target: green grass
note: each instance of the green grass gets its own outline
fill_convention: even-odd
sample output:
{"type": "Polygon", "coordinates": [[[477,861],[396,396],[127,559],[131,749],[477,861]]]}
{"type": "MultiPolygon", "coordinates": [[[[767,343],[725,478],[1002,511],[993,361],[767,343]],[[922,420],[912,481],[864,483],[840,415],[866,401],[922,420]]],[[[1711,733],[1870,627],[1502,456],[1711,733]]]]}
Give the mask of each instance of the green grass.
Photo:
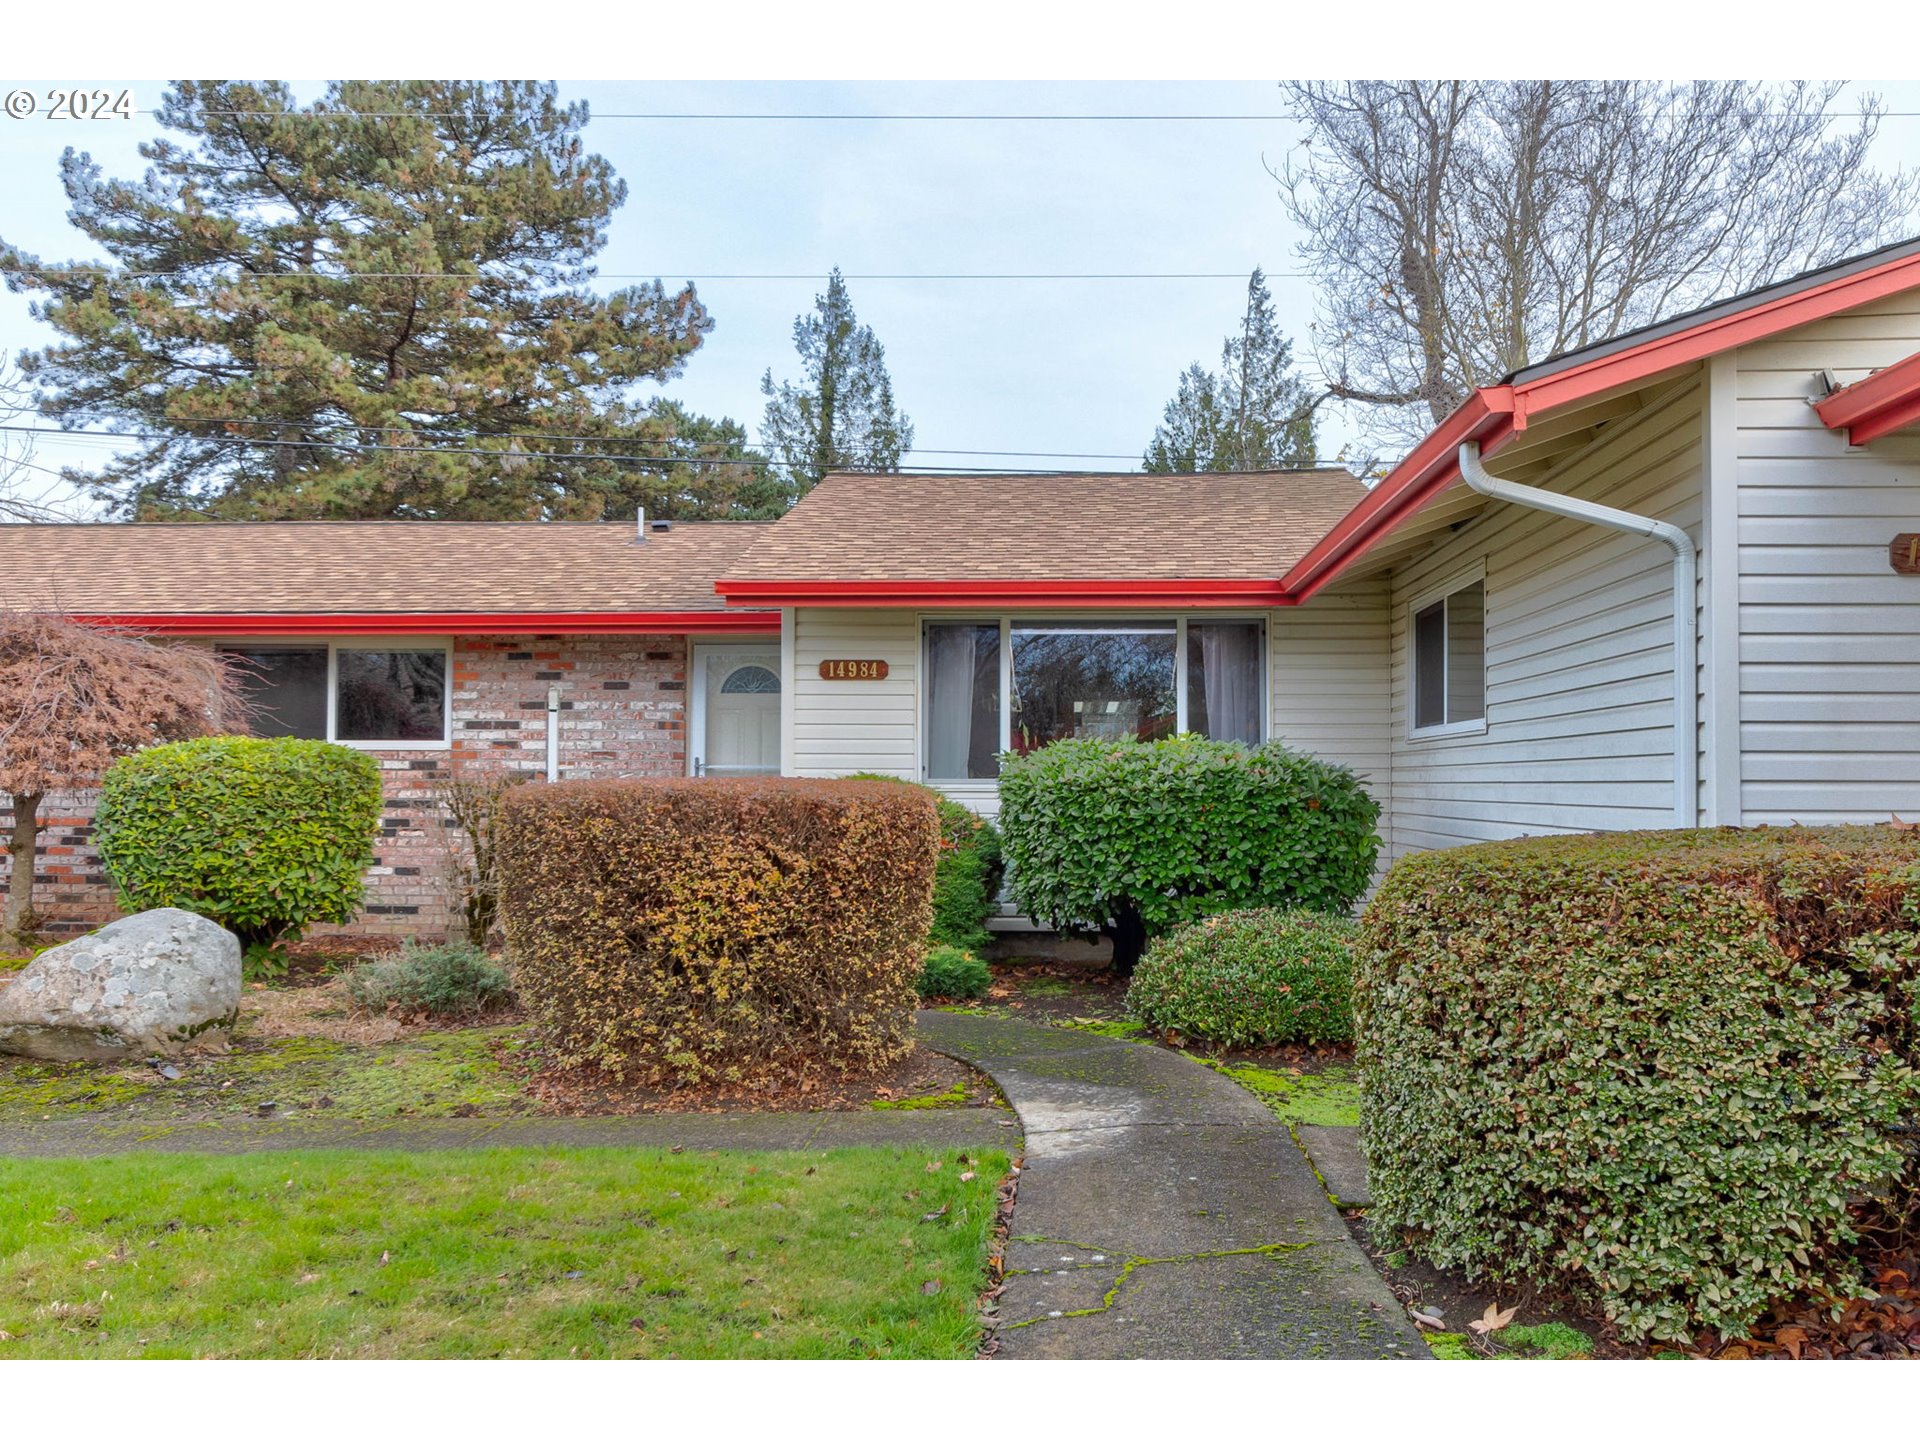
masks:
{"type": "Polygon", "coordinates": [[[981,1338],[975,1312],[1005,1156],[863,1149],[810,1154],[501,1149],[434,1153],[308,1151],[233,1157],[139,1155],[87,1160],[0,1160],[0,1357],[967,1357],[981,1338]]]}
{"type": "Polygon", "coordinates": [[[312,1110],[343,1119],[377,1119],[397,1116],[504,1115],[532,1109],[519,1080],[501,1062],[522,1041],[521,1027],[505,1026],[429,1032],[380,1046],[354,1046],[308,1037],[241,1041],[230,1054],[172,1059],[181,1078],[167,1082],[146,1064],[51,1063],[0,1057],[0,1121],[117,1116],[157,1121],[216,1118],[251,1113],[270,1100],[281,1114],[312,1110]]]}
{"type": "Polygon", "coordinates": [[[1196,1056],[1197,1060],[1238,1083],[1261,1099],[1273,1112],[1291,1124],[1350,1128],[1359,1124],[1360,1084],[1350,1070],[1340,1069],[1295,1075],[1248,1062],[1224,1062],[1196,1056]]]}

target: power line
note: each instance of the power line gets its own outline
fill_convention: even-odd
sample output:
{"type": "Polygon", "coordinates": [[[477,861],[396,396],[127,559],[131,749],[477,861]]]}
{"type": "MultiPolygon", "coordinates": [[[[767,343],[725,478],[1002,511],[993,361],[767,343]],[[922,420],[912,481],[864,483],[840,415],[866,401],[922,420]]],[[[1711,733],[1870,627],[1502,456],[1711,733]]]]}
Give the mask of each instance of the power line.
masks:
{"type": "MultiPolygon", "coordinates": [[[[55,428],[0,424],[0,431],[57,439],[127,439],[150,443],[189,441],[257,448],[298,448],[356,452],[477,455],[501,459],[542,460],[565,463],[623,462],[650,465],[737,466],[777,462],[766,456],[726,457],[687,457],[658,454],[628,455],[588,455],[495,448],[272,439],[225,435],[172,435],[153,432],[114,430],[67,431],[55,428]]],[[[1024,468],[942,465],[920,467],[930,473],[998,475],[1063,475],[1094,474],[1133,475],[1139,471],[1035,470],[1024,468]]],[[[988,452],[944,451],[931,453],[994,455],[1043,454],[1047,452],[988,452]]],[[[1339,466],[1347,462],[1336,459],[1315,461],[1317,466],[1339,466]]],[[[1096,455],[1088,458],[1133,458],[1119,455],[1096,455]]]]}
{"type": "MultiPolygon", "coordinates": [[[[681,442],[677,439],[552,433],[548,432],[502,432],[471,429],[431,431],[439,438],[458,438],[555,441],[670,446],[681,442]]],[[[1068,452],[948,448],[925,446],[905,447],[903,453],[1012,458],[1134,459],[1132,452],[1068,452]]],[[[263,417],[195,417],[180,423],[216,425],[240,425],[270,427],[286,427],[298,422],[263,417]]],[[[341,425],[356,431],[379,433],[422,433],[423,425],[368,425],[340,420],[341,425]]],[[[61,431],[56,433],[80,435],[99,432],[61,431]]]]}
{"type": "MultiPolygon", "coordinates": [[[[587,120],[698,121],[952,122],[1083,123],[1135,122],[1212,123],[1263,123],[1285,121],[1295,118],[1284,114],[1239,113],[1181,113],[1147,112],[1132,113],[868,112],[590,112],[587,120]]],[[[377,112],[340,110],[318,111],[268,111],[206,110],[196,112],[199,118],[309,119],[335,121],[370,119],[471,119],[469,112],[435,112],[421,111],[377,112]]],[[[135,114],[158,115],[158,110],[135,110],[135,114]]]]}
{"type": "MultiPolygon", "coordinates": [[[[323,272],[308,271],[238,272],[219,276],[191,270],[153,271],[122,271],[86,268],[43,271],[15,270],[6,273],[29,279],[94,279],[112,281],[140,279],[225,279],[238,283],[269,280],[320,281],[403,280],[460,280],[478,282],[534,278],[478,272],[323,272]]],[[[841,279],[853,281],[1040,281],[1247,280],[1253,267],[1243,270],[1220,272],[1004,272],[843,273],[841,279]]],[[[826,281],[831,275],[811,272],[686,274],[668,268],[652,272],[604,272],[590,278],[602,280],[648,280],[672,274],[693,282],[774,281],[826,281]]],[[[1263,272],[1267,278],[1310,279],[1308,272],[1263,272]]]]}

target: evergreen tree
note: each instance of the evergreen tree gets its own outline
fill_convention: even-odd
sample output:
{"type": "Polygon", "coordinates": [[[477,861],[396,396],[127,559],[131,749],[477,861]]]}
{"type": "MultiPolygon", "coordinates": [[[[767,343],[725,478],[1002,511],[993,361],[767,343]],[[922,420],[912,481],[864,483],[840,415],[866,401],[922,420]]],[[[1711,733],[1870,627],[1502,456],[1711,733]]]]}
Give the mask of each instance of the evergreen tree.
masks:
{"type": "Polygon", "coordinates": [[[341,82],[304,108],[282,83],[176,82],[158,112],[165,136],[141,146],[150,168],[142,181],[108,180],[89,156],[69,150],[61,163],[73,221],[113,262],[44,262],[0,241],[0,271],[63,340],[22,361],[44,413],[65,423],[137,430],[157,437],[99,471],[72,477],[125,516],[531,518],[600,516],[685,479],[671,465],[634,466],[609,457],[672,451],[675,419],[628,398],[634,382],[673,376],[712,326],[692,286],[670,294],[658,281],[596,296],[586,285],[626,186],[580,143],[586,105],[561,105],[547,83],[341,82]]]}
{"type": "Polygon", "coordinates": [[[693,520],[716,519],[775,519],[785,512],[794,497],[792,483],[776,475],[766,456],[750,447],[746,427],[729,418],[714,419],[689,413],[677,402],[657,397],[649,406],[648,417],[662,461],[657,472],[650,466],[633,488],[632,503],[645,506],[650,516],[693,520]]]}
{"type": "Polygon", "coordinates": [[[1216,375],[1195,364],[1182,374],[1178,389],[1144,455],[1144,468],[1149,474],[1311,468],[1316,462],[1311,392],[1292,368],[1291,342],[1279,331],[1264,274],[1258,267],[1251,273],[1241,329],[1224,340],[1220,370],[1216,375]]]}
{"type": "Polygon", "coordinates": [[[882,347],[870,327],[859,325],[838,267],[831,272],[827,294],[817,296],[814,310],[795,319],[793,333],[804,376],[800,382],[784,381],[776,386],[769,368],[760,387],[767,399],[761,440],[801,494],[835,469],[898,470],[901,454],[911,449],[914,431],[909,418],[896,410],[882,347]]]}

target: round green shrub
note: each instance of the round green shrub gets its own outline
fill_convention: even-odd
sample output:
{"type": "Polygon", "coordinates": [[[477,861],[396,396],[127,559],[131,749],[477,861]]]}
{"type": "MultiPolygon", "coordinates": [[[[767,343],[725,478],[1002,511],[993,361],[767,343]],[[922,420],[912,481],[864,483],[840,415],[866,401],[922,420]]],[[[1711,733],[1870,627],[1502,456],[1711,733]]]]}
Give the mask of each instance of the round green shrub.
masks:
{"type": "Polygon", "coordinates": [[[1916,1153],[1903,1141],[1915,1101],[1913,995],[1920,978],[1920,841],[1882,826],[1602,834],[1509,841],[1410,856],[1397,863],[1365,913],[1353,995],[1373,1224],[1434,1264],[1502,1282],[1584,1291],[1629,1339],[1741,1333],[1771,1304],[1796,1297],[1843,1297],[1860,1291],[1853,1206],[1870,1197],[1897,1216],[1914,1204],[1916,1153]]]}
{"type": "Polygon", "coordinates": [[[1148,947],[1128,989],[1128,1008],[1147,1026],[1224,1046],[1249,1047],[1301,1042],[1339,1042],[1352,1037],[1351,972],[1357,927],[1349,920],[1305,910],[1247,909],[1214,915],[1159,938],[1148,947]]]}
{"type": "Polygon", "coordinates": [[[375,861],[373,845],[382,810],[381,767],[368,753],[319,741],[282,738],[213,737],[159,745],[117,761],[104,776],[94,822],[101,857],[121,907],[132,911],[171,905],[207,917],[233,931],[247,948],[291,939],[312,923],[348,923],[360,909],[364,870],[375,861]]]}
{"type": "Polygon", "coordinates": [[[991,973],[987,964],[968,951],[949,945],[938,945],[929,950],[916,981],[916,987],[920,996],[953,999],[972,999],[984,994],[991,984],[991,973]]]}
{"type": "Polygon", "coordinates": [[[1379,808],[1352,771],[1271,743],[1253,747],[1183,735],[1158,742],[1065,739],[1026,754],[1002,756],[1000,823],[1013,896],[1026,915],[1056,930],[1104,929],[1114,938],[1116,970],[1129,971],[1149,938],[1211,914],[1248,907],[1298,907],[1344,915],[1371,882],[1377,850],[1379,808]]]}

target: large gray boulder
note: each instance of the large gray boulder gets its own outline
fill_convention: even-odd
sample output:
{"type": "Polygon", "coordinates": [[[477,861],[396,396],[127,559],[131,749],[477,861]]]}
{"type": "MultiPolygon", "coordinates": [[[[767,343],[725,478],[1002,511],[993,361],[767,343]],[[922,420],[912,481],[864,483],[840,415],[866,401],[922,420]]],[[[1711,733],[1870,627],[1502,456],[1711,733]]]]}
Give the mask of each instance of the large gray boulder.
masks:
{"type": "Polygon", "coordinates": [[[187,1048],[223,1048],[236,1020],[241,987],[241,948],[237,937],[214,922],[176,908],[160,908],[115,921],[90,934],[39,954],[0,994],[0,1051],[49,1060],[114,1060],[187,1048]]]}

